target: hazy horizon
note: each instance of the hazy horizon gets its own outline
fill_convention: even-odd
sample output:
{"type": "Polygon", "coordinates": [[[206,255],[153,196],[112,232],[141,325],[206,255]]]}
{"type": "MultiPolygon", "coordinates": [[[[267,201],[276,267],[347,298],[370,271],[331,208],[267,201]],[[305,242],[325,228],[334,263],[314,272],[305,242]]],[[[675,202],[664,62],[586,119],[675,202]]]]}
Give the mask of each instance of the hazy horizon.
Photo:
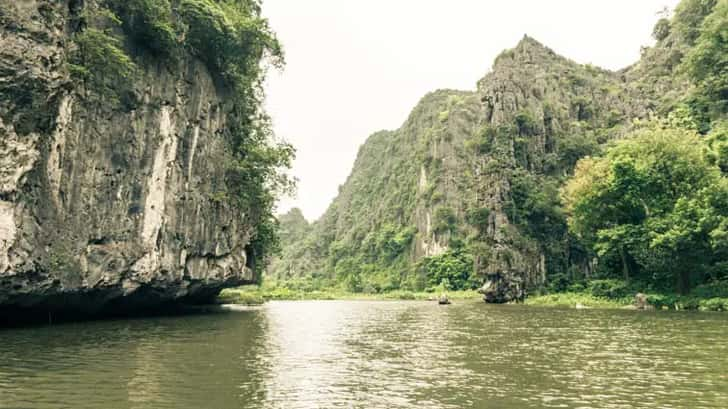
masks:
{"type": "Polygon", "coordinates": [[[325,211],[350,173],[359,148],[372,133],[384,129],[397,129],[424,95],[439,88],[473,90],[477,81],[489,71],[495,57],[503,50],[514,47],[524,35],[529,35],[556,52],[579,63],[589,63],[615,71],[638,61],[641,46],[652,44],[652,29],[663,8],[673,9],[678,0],[645,0],[637,3],[623,0],[609,2],[562,0],[545,3],[532,0],[518,0],[490,5],[474,0],[454,0],[442,6],[443,2],[415,0],[353,2],[337,0],[313,0],[305,3],[280,0],[265,0],[262,8],[285,48],[287,64],[282,72],[271,71],[266,87],[267,105],[277,135],[292,143],[297,148],[297,158],[290,173],[299,179],[297,197],[284,199],[279,205],[280,214],[298,206],[309,221],[317,220],[325,211]]]}

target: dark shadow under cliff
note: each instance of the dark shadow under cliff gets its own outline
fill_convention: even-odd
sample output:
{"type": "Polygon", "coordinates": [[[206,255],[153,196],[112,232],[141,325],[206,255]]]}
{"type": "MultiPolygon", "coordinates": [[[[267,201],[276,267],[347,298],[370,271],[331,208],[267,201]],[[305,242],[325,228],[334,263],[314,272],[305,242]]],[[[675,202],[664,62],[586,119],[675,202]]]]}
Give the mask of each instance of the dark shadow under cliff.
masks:
{"type": "Polygon", "coordinates": [[[191,297],[187,297],[174,300],[165,299],[162,293],[158,293],[153,290],[140,290],[126,297],[122,297],[111,300],[103,300],[107,295],[101,292],[93,293],[69,294],[56,295],[43,300],[41,303],[30,306],[10,305],[0,306],[0,328],[36,325],[52,325],[62,323],[113,318],[132,318],[189,314],[200,312],[199,306],[204,305],[214,304],[221,288],[217,288],[198,293],[191,297]],[[88,305],[96,305],[100,307],[89,309],[88,305]]]}

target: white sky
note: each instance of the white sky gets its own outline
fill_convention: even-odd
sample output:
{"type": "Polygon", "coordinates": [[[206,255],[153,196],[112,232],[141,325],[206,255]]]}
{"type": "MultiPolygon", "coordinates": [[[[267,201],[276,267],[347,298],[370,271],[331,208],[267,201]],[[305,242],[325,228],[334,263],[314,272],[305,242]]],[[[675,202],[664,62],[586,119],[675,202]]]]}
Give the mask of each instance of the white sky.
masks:
{"type": "Polygon", "coordinates": [[[428,92],[443,88],[471,90],[490,68],[493,60],[504,49],[514,47],[525,33],[556,51],[580,63],[591,63],[605,68],[620,69],[637,61],[641,45],[650,45],[652,28],[664,6],[673,9],[679,0],[332,0],[264,0],[262,9],[285,47],[287,65],[283,71],[269,73],[267,108],[273,119],[276,134],[292,143],[298,151],[292,172],[299,180],[297,197],[286,199],[278,205],[281,213],[296,205],[311,222],[321,216],[347,178],[360,145],[376,130],[399,128],[419,100],[428,92]]]}

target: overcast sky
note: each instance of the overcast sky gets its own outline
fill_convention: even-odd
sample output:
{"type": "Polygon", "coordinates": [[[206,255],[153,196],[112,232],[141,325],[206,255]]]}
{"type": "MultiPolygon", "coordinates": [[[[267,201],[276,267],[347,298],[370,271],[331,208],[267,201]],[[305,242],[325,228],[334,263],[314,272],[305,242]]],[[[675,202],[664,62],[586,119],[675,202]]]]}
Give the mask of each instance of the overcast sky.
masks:
{"type": "Polygon", "coordinates": [[[382,0],[263,0],[263,10],[284,46],[287,64],[283,72],[270,72],[267,86],[267,108],[273,119],[276,133],[297,147],[297,158],[291,173],[299,179],[298,195],[280,202],[279,211],[284,212],[294,206],[300,207],[309,221],[317,219],[326,209],[349,174],[360,145],[376,130],[398,128],[421,97],[428,92],[442,88],[470,90],[490,69],[493,60],[502,50],[515,46],[525,33],[558,52],[580,63],[590,63],[610,69],[619,69],[634,63],[639,57],[640,46],[652,44],[651,31],[660,11],[666,7],[674,8],[678,0],[382,0]]]}

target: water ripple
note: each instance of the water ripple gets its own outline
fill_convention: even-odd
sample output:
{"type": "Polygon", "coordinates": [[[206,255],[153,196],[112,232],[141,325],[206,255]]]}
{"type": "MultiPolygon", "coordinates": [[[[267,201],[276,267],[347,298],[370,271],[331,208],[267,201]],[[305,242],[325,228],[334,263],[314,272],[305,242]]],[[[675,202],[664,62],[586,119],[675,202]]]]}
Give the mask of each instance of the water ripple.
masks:
{"type": "Polygon", "coordinates": [[[238,313],[90,323],[0,331],[0,408],[405,408],[593,408],[723,408],[728,406],[728,315],[718,314],[643,313],[624,311],[585,311],[544,309],[516,306],[495,306],[465,302],[445,307],[423,302],[273,302],[262,308],[238,313]]]}

